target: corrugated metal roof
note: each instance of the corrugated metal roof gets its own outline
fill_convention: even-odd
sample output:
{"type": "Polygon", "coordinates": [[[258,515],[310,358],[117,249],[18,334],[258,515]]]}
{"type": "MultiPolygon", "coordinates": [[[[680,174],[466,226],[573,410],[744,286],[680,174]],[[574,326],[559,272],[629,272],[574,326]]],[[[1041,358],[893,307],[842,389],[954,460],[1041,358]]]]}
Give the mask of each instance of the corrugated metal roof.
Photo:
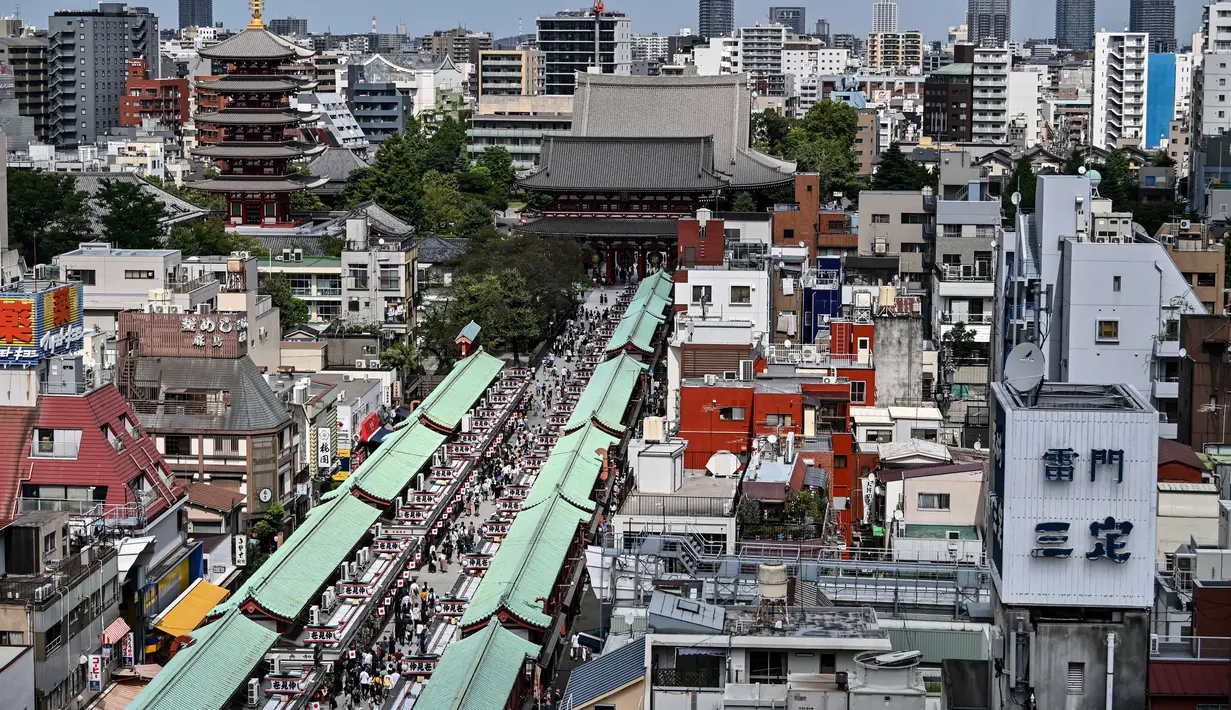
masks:
{"type": "Polygon", "coordinates": [[[291,422],[285,404],[278,398],[248,356],[234,359],[217,359],[186,357],[143,357],[138,359],[135,378],[138,386],[153,386],[162,390],[178,388],[230,391],[231,403],[222,414],[201,414],[169,413],[161,411],[138,413],[141,424],[158,431],[190,429],[243,432],[279,430],[291,422]]]}
{"type": "Polygon", "coordinates": [[[593,420],[609,431],[618,432],[625,430],[623,419],[631,397],[646,366],[625,353],[595,367],[591,379],[582,393],[565,428],[567,432],[576,430],[593,420]]]}
{"type": "Polygon", "coordinates": [[[358,483],[352,484],[365,493],[379,500],[388,502],[394,500],[409,484],[413,478],[433,456],[435,452],[448,437],[417,422],[413,426],[390,434],[386,439],[366,461],[360,471],[353,475],[359,477],[358,483]]]}
{"type": "Polygon", "coordinates": [[[649,625],[660,631],[667,632],[688,633],[706,632],[721,633],[725,627],[725,609],[719,606],[695,600],[685,599],[659,590],[654,592],[647,609],[649,625]]]}
{"type": "Polygon", "coordinates": [[[279,637],[278,632],[267,628],[238,613],[234,612],[209,625],[192,633],[194,644],[181,649],[128,706],[129,710],[220,710],[228,705],[231,698],[279,637]]]}
{"type": "Polygon", "coordinates": [[[282,618],[293,619],[305,608],[339,565],[350,553],[379,517],[381,511],[352,496],[341,496],[335,500],[322,504],[227,601],[215,608],[214,613],[224,612],[241,605],[250,598],[269,612],[282,618]]]}
{"type": "Polygon", "coordinates": [[[415,704],[433,710],[502,710],[507,706],[510,693],[527,657],[537,658],[540,651],[539,646],[502,627],[497,620],[492,619],[484,629],[464,639],[451,643],[444,652],[435,671],[415,704]]]}
{"type": "Polygon", "coordinates": [[[590,499],[602,465],[601,458],[594,452],[599,449],[611,447],[617,440],[587,421],[585,426],[559,439],[541,468],[528,496],[522,505],[523,510],[536,506],[558,495],[579,508],[592,512],[595,505],[590,499]]]}
{"type": "Polygon", "coordinates": [[[643,310],[626,312],[620,321],[608,342],[606,352],[611,353],[631,346],[638,351],[645,353],[651,352],[653,337],[658,327],[665,319],[661,316],[643,310]]]}
{"type": "Polygon", "coordinates": [[[577,667],[571,672],[559,710],[570,710],[596,701],[616,690],[645,676],[645,641],[642,637],[615,650],[601,655],[593,660],[577,667]]]}
{"type": "Polygon", "coordinates": [[[1163,696],[1183,696],[1195,698],[1207,697],[1218,698],[1225,702],[1229,692],[1229,679],[1226,662],[1179,661],[1171,662],[1150,660],[1149,665],[1149,692],[1152,697],[1163,696]]]}
{"type": "Polygon", "coordinates": [[[522,621],[546,629],[552,618],[543,613],[543,603],[535,599],[550,597],[570,547],[576,535],[578,524],[590,517],[590,513],[580,510],[562,498],[554,497],[547,503],[520,512],[500,546],[464,614],[460,625],[467,626],[486,621],[503,608],[522,621]]]}
{"type": "Polygon", "coordinates": [[[415,413],[426,417],[436,424],[447,429],[454,429],[459,425],[462,417],[473,405],[480,395],[496,379],[505,362],[490,355],[483,350],[479,350],[456,364],[447,376],[419,406],[415,413]]]}

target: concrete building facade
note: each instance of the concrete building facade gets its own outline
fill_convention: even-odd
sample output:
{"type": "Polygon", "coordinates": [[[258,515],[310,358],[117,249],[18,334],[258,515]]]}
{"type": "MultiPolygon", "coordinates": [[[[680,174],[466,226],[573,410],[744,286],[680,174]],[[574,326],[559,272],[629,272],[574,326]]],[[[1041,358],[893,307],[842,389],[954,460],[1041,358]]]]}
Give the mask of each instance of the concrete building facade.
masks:
{"type": "Polygon", "coordinates": [[[1091,140],[1094,146],[1110,150],[1120,147],[1142,147],[1146,138],[1146,123],[1149,70],[1147,35],[1143,33],[1125,32],[1099,32],[1095,37],[1093,107],[1091,140]]]}

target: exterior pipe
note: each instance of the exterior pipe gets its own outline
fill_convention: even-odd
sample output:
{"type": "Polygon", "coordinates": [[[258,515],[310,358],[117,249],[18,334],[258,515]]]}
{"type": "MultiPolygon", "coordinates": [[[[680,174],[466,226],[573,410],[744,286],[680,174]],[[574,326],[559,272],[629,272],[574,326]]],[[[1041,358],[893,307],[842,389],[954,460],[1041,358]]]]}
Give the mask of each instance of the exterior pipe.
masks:
{"type": "Polygon", "coordinates": [[[1106,688],[1105,706],[1106,710],[1114,710],[1114,671],[1115,649],[1116,636],[1114,632],[1109,632],[1106,637],[1107,651],[1106,688]]]}

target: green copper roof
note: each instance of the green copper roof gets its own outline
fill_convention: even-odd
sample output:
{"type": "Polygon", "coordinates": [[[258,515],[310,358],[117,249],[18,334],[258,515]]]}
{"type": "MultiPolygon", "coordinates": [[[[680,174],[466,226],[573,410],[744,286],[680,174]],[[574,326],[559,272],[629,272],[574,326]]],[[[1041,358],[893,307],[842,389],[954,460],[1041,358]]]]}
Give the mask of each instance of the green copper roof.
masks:
{"type": "Polygon", "coordinates": [[[565,428],[566,432],[577,430],[593,419],[609,431],[618,432],[624,430],[623,417],[641,375],[648,367],[626,354],[621,355],[598,365],[581,395],[565,428]]]}
{"type": "Polygon", "coordinates": [[[463,627],[486,621],[503,608],[517,618],[541,628],[547,628],[552,619],[543,612],[543,603],[537,599],[551,596],[559,574],[577,531],[578,524],[589,518],[590,514],[579,509],[560,497],[552,497],[549,501],[519,513],[484,575],[460,622],[463,627]]]}
{"type": "Polygon", "coordinates": [[[546,462],[542,466],[532,488],[522,506],[523,511],[541,504],[558,495],[573,505],[587,511],[593,511],[595,506],[591,498],[595,483],[601,471],[602,459],[595,452],[599,449],[609,449],[618,440],[587,421],[583,427],[559,439],[546,462]]]}
{"type": "Polygon", "coordinates": [[[511,691],[527,657],[537,659],[540,652],[539,646],[502,627],[497,620],[493,619],[482,630],[464,639],[451,643],[444,652],[434,673],[416,702],[416,706],[438,710],[503,710],[507,705],[511,691]]]}
{"type": "Polygon", "coordinates": [[[220,619],[191,633],[194,643],[181,649],[127,707],[136,710],[219,710],[228,706],[232,697],[273,645],[279,634],[235,611],[220,619]]]}
{"type": "Polygon", "coordinates": [[[642,296],[635,297],[626,310],[626,314],[635,313],[641,311],[646,311],[656,315],[661,315],[665,313],[673,302],[671,298],[667,297],[663,297],[651,291],[642,296]]]}
{"type": "Polygon", "coordinates": [[[413,426],[396,432],[384,441],[370,458],[366,460],[358,473],[359,480],[355,485],[358,489],[375,498],[387,502],[392,501],[405,490],[414,477],[432,457],[448,437],[417,422],[413,426]],[[393,436],[399,437],[392,441],[393,436]]]}
{"type": "Polygon", "coordinates": [[[381,511],[347,494],[321,504],[321,509],[308,518],[228,600],[214,608],[214,614],[238,608],[250,598],[273,615],[292,620],[307,606],[319,590],[365,535],[379,517],[381,511]]]}
{"type": "Polygon", "coordinates": [[[423,415],[442,428],[454,429],[460,424],[461,418],[473,405],[482,393],[495,379],[504,365],[503,361],[480,350],[455,364],[449,374],[419,406],[407,421],[399,424],[398,428],[407,427],[407,422],[416,421],[423,415]]]}
{"type": "Polygon", "coordinates": [[[606,349],[608,353],[618,351],[630,346],[643,353],[648,353],[652,351],[653,336],[659,326],[664,320],[663,316],[654,314],[644,310],[626,312],[620,321],[608,343],[606,349]]]}

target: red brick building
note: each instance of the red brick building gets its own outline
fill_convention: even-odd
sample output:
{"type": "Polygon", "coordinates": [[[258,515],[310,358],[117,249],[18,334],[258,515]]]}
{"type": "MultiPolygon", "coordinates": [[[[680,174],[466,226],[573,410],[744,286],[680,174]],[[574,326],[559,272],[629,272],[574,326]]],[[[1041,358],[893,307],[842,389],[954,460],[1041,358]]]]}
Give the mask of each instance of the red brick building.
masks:
{"type": "Polygon", "coordinates": [[[127,78],[125,92],[121,99],[120,126],[139,127],[145,119],[151,119],[178,133],[189,114],[189,88],[187,79],[150,79],[148,62],[141,58],[127,59],[127,78]]]}

